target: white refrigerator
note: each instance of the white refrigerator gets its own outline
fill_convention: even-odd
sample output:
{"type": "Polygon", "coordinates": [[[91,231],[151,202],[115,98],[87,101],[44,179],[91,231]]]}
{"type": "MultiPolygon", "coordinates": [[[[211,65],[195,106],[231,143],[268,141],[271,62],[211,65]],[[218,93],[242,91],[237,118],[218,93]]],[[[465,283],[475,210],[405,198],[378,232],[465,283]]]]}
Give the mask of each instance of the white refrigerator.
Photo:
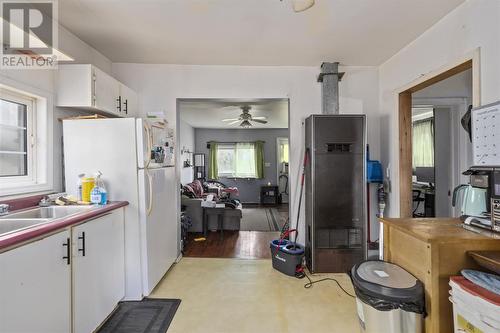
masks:
{"type": "Polygon", "coordinates": [[[108,200],[115,201],[125,200],[130,203],[125,212],[125,264],[126,300],[138,300],[144,296],[148,296],[177,258],[178,230],[176,203],[177,186],[175,176],[173,144],[174,140],[173,131],[166,127],[166,122],[159,120],[123,118],[63,121],[64,167],[66,193],[76,195],[77,191],[78,175],[84,173],[90,176],[100,170],[108,193],[108,200]]]}

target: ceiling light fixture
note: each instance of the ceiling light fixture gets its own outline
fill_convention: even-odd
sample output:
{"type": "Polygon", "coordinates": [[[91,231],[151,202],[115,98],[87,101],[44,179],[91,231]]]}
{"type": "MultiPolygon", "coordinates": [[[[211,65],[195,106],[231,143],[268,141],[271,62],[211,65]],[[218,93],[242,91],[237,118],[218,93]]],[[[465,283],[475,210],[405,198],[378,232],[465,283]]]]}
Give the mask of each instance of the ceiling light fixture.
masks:
{"type": "Polygon", "coordinates": [[[248,128],[252,127],[252,125],[248,120],[244,120],[240,125],[240,127],[244,128],[248,128]]]}
{"type": "MultiPolygon", "coordinates": [[[[315,0],[291,0],[292,6],[294,11],[297,12],[302,12],[310,8],[315,4],[315,0]]],[[[284,0],[280,0],[282,1],[284,0]]]]}

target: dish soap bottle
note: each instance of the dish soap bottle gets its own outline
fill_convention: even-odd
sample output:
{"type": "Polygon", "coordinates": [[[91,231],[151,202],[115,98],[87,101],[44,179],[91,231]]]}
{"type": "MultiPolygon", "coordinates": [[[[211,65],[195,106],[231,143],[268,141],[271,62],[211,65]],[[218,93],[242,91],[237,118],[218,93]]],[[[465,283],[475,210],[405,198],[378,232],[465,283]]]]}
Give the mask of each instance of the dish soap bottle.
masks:
{"type": "Polygon", "coordinates": [[[98,174],[97,172],[95,178],[95,183],[94,187],[91,192],[90,199],[90,200],[93,204],[97,204],[104,205],[107,203],[107,192],[105,188],[103,180],[101,178],[102,174],[99,170],[98,174]]]}

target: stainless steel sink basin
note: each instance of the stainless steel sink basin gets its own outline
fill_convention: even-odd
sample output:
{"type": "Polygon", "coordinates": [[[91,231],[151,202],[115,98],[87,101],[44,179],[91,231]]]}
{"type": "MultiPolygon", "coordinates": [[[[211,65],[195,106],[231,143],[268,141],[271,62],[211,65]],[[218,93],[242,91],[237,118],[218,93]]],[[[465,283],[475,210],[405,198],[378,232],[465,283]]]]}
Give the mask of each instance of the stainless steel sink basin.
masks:
{"type": "Polygon", "coordinates": [[[53,220],[66,217],[87,211],[95,207],[92,206],[52,206],[50,207],[39,207],[9,214],[0,217],[0,236],[3,236],[7,234],[16,232],[42,224],[51,222],[53,220]]]}
{"type": "Polygon", "coordinates": [[[10,233],[16,232],[33,227],[37,225],[43,224],[50,221],[50,219],[4,219],[6,218],[0,220],[0,237],[10,233]]]}
{"type": "Polygon", "coordinates": [[[91,206],[53,206],[49,207],[39,207],[19,212],[16,212],[0,217],[0,221],[4,219],[53,219],[60,218],[83,212],[87,211],[95,207],[91,206]]]}

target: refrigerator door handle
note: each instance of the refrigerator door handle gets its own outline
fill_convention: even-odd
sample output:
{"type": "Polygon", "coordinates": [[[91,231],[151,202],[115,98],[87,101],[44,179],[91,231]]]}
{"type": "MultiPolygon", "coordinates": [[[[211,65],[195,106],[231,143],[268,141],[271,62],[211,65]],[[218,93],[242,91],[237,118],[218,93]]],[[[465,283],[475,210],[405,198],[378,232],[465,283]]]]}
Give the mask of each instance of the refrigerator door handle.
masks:
{"type": "Polygon", "coordinates": [[[152,177],[146,168],[145,173],[146,177],[147,175],[149,186],[149,200],[147,208],[147,216],[150,216],[151,213],[153,208],[153,186],[152,177]]]}
{"type": "Polygon", "coordinates": [[[151,162],[152,141],[152,139],[150,129],[146,124],[144,124],[144,128],[147,138],[147,150],[145,153],[147,157],[146,156],[146,161],[145,168],[147,169],[149,166],[151,162]]]}

